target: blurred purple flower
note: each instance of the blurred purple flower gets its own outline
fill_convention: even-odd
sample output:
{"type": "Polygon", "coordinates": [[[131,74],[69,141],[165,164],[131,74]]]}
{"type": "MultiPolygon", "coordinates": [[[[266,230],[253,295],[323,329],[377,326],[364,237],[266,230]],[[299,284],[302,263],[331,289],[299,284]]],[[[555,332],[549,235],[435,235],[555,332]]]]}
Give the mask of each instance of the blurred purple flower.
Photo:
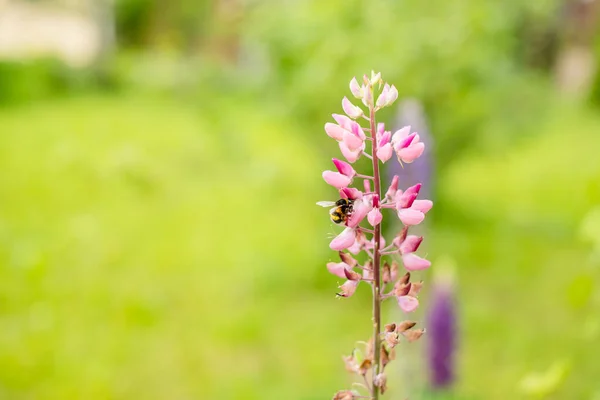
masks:
{"type": "Polygon", "coordinates": [[[436,279],[433,284],[431,300],[427,320],[428,356],[431,388],[437,390],[447,388],[453,383],[455,376],[454,356],[457,342],[456,333],[456,311],[454,299],[454,288],[451,280],[447,279],[436,279]]]}

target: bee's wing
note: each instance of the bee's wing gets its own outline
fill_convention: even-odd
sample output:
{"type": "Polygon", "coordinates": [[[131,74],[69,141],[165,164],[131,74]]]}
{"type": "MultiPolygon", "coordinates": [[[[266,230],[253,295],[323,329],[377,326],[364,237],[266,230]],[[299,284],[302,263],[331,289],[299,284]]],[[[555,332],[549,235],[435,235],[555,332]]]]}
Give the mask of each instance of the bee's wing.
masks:
{"type": "Polygon", "coordinates": [[[320,201],[316,203],[316,204],[322,207],[328,207],[335,206],[335,202],[329,201],[320,201]]]}

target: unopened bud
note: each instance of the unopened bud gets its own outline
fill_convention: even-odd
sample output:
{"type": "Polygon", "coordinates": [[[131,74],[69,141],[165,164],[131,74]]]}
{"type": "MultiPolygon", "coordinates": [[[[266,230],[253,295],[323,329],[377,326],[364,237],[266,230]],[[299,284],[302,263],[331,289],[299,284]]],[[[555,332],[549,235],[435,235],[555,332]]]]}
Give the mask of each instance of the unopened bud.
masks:
{"type": "Polygon", "coordinates": [[[388,262],[385,262],[385,263],[382,268],[382,280],[384,284],[391,282],[391,277],[390,266],[388,262]]]}

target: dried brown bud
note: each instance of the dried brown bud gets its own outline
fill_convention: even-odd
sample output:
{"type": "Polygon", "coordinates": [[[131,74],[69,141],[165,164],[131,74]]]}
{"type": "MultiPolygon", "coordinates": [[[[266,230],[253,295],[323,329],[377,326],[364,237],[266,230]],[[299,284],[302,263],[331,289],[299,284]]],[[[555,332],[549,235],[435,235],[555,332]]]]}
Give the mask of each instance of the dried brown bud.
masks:
{"type": "Polygon", "coordinates": [[[405,226],[396,236],[393,240],[393,244],[397,247],[399,248],[402,243],[405,240],[408,233],[408,226],[405,226]]]}
{"type": "Polygon", "coordinates": [[[413,330],[409,330],[402,333],[408,341],[411,342],[418,340],[425,332],[425,330],[423,329],[417,329],[413,330]]]}
{"type": "Polygon", "coordinates": [[[385,333],[384,339],[387,344],[392,348],[396,346],[399,342],[399,337],[398,333],[394,332],[387,332],[389,333],[385,333]]]}
{"type": "Polygon", "coordinates": [[[406,272],[400,279],[399,282],[405,284],[406,284],[410,282],[410,276],[411,278],[410,272],[406,272]]]}
{"type": "Polygon", "coordinates": [[[345,367],[348,372],[357,373],[358,367],[355,360],[354,355],[349,355],[351,356],[343,356],[342,358],[344,362],[345,366],[345,367]]]}
{"type": "Polygon", "coordinates": [[[390,267],[390,271],[391,281],[396,281],[398,278],[398,272],[399,266],[397,262],[395,261],[393,261],[390,267]]]}
{"type": "Polygon", "coordinates": [[[384,331],[387,332],[392,332],[396,330],[396,324],[394,323],[389,323],[391,324],[386,324],[384,327],[384,331]]]}
{"type": "MultiPolygon", "coordinates": [[[[393,359],[391,356],[392,355],[390,351],[385,347],[387,346],[381,346],[380,357],[383,368],[393,359]]],[[[392,352],[393,350],[393,349],[391,350],[392,352]]]]}
{"type": "Polygon", "coordinates": [[[373,381],[374,385],[380,388],[381,393],[384,394],[387,389],[386,382],[387,384],[387,378],[385,374],[386,373],[381,373],[377,375],[376,375],[373,381]]]}
{"type": "Polygon", "coordinates": [[[409,293],[410,296],[416,297],[417,295],[420,291],[423,285],[423,281],[419,281],[421,282],[412,282],[411,287],[409,293]]]}
{"type": "Polygon", "coordinates": [[[344,272],[347,279],[353,281],[360,281],[361,279],[361,274],[358,273],[354,271],[348,269],[344,269],[344,272]]]}
{"type": "Polygon", "coordinates": [[[403,283],[401,279],[400,281],[399,281],[395,284],[394,289],[394,296],[398,297],[407,295],[410,291],[411,285],[411,283],[403,283]]]}
{"type": "Polygon", "coordinates": [[[351,267],[352,268],[356,266],[357,262],[349,253],[347,253],[340,251],[339,254],[341,261],[345,263],[351,267]]]}
{"type": "Polygon", "coordinates": [[[363,279],[368,280],[372,280],[373,278],[373,266],[372,261],[367,261],[369,262],[365,263],[363,271],[363,279]]]}
{"type": "Polygon", "coordinates": [[[384,284],[391,282],[391,277],[390,266],[388,262],[385,262],[383,266],[381,271],[382,275],[382,280],[384,284]]]}
{"type": "Polygon", "coordinates": [[[356,231],[355,240],[358,241],[360,243],[364,244],[366,241],[366,237],[363,231],[362,230],[358,230],[356,231]]]}
{"type": "Polygon", "coordinates": [[[416,322],[407,320],[405,320],[398,324],[396,330],[397,333],[402,333],[410,329],[416,325],[416,322]]]}
{"type": "Polygon", "coordinates": [[[374,359],[374,343],[373,338],[370,338],[365,347],[366,354],[366,358],[372,360],[374,359]]]}
{"type": "Polygon", "coordinates": [[[357,393],[353,391],[347,390],[341,390],[343,391],[338,391],[334,396],[332,400],[353,400],[357,398],[357,393]]]}
{"type": "Polygon", "coordinates": [[[359,365],[358,372],[361,375],[366,375],[368,371],[372,368],[373,363],[372,363],[371,359],[367,358],[359,365]]]}

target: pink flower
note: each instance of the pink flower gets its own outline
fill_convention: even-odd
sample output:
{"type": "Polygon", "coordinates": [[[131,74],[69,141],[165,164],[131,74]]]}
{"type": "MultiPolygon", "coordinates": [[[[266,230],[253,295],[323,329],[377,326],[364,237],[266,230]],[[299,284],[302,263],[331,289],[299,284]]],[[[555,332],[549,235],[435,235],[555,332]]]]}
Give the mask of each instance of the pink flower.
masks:
{"type": "Polygon", "coordinates": [[[412,253],[416,251],[420,245],[423,239],[423,236],[408,235],[401,244],[400,243],[399,249],[402,255],[403,254],[412,253]]]}
{"type": "Polygon", "coordinates": [[[343,161],[334,158],[332,160],[339,172],[327,171],[323,171],[323,179],[329,184],[339,189],[350,186],[352,179],[356,174],[356,172],[351,165],[343,161]]]}
{"type": "Polygon", "coordinates": [[[342,101],[342,107],[344,111],[350,118],[355,119],[360,117],[363,115],[363,111],[360,107],[356,106],[355,106],[349,101],[347,97],[344,97],[342,101]]]}
{"type": "Polygon", "coordinates": [[[398,92],[395,86],[393,85],[390,87],[386,82],[383,89],[376,102],[376,106],[380,108],[388,106],[392,104],[398,97],[398,92]]]}
{"type": "Polygon", "coordinates": [[[343,262],[336,263],[330,262],[328,263],[327,264],[327,269],[330,273],[339,277],[342,278],[346,279],[346,272],[345,274],[346,269],[350,270],[351,269],[349,265],[343,262]]]}
{"type": "Polygon", "coordinates": [[[352,163],[357,160],[365,149],[365,142],[366,136],[359,124],[345,115],[333,114],[333,118],[336,120],[337,124],[329,123],[325,123],[325,130],[328,135],[338,141],[342,153],[347,160],[352,163]]]}
{"type": "Polygon", "coordinates": [[[402,254],[403,263],[405,268],[409,271],[423,270],[428,268],[431,266],[431,262],[427,260],[420,257],[413,253],[402,254]]]}
{"type": "Polygon", "coordinates": [[[406,295],[405,296],[401,296],[396,299],[398,299],[398,303],[400,307],[404,312],[408,313],[412,312],[417,309],[417,308],[419,304],[418,299],[412,296],[406,295]]]}
{"type": "Polygon", "coordinates": [[[354,229],[350,228],[346,228],[336,237],[330,242],[330,249],[338,251],[346,249],[350,247],[354,244],[356,234],[354,229]]]}
{"type": "Polygon", "coordinates": [[[419,225],[425,218],[425,212],[431,208],[432,202],[428,200],[416,200],[421,187],[420,183],[410,187],[403,192],[398,190],[395,195],[395,204],[399,219],[400,219],[405,226],[419,225]]]}
{"type": "Polygon", "coordinates": [[[423,153],[424,149],[424,143],[420,142],[420,136],[416,133],[410,133],[410,126],[407,126],[395,132],[391,140],[394,149],[400,162],[411,163],[423,153]]]}
{"type": "MultiPolygon", "coordinates": [[[[387,131],[377,132],[378,148],[376,154],[379,159],[384,163],[390,159],[393,152],[393,148],[391,142],[390,143],[391,137],[391,132],[387,131]]],[[[383,124],[381,124],[381,128],[383,129],[383,124]]]]}
{"type": "Polygon", "coordinates": [[[353,205],[352,212],[349,217],[347,221],[347,226],[353,228],[359,225],[361,221],[365,218],[372,208],[371,202],[367,199],[366,198],[355,200],[353,205]]]}
{"type": "Polygon", "coordinates": [[[340,173],[327,170],[323,172],[322,176],[326,183],[339,189],[349,186],[352,181],[352,179],[340,173]]]}

